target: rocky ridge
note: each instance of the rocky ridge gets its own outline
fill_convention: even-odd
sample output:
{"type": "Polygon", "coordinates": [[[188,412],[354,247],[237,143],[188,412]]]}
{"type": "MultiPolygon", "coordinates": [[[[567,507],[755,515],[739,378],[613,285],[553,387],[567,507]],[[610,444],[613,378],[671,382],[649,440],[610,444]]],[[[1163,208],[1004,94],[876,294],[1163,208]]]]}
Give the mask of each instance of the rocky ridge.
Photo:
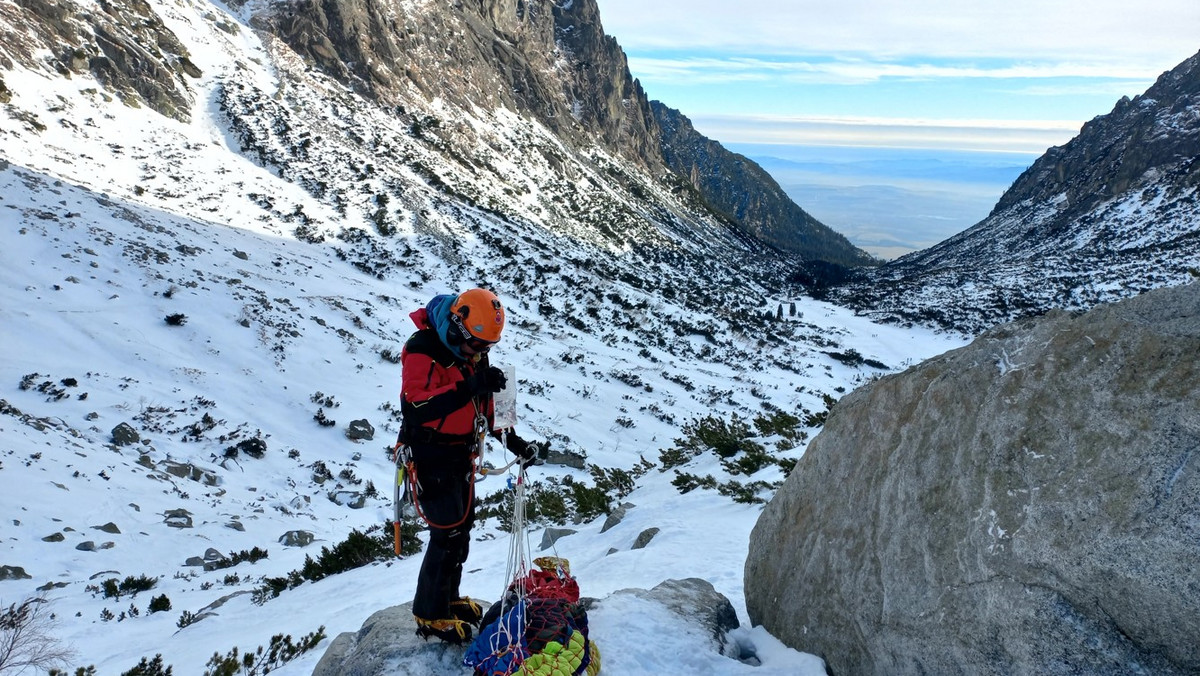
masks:
{"type": "MultiPolygon", "coordinates": [[[[58,78],[90,74],[105,90],[129,105],[142,105],[187,123],[194,103],[202,99],[214,80],[224,89],[241,89],[238,74],[204,73],[176,34],[191,13],[198,14],[226,35],[215,41],[244,42],[249,31],[265,42],[274,61],[325,74],[345,91],[328,90],[324,96],[354,98],[353,105],[335,107],[334,114],[348,125],[367,108],[398,126],[408,126],[444,162],[463,164],[485,184],[505,183],[509,191],[503,215],[510,218],[518,187],[493,164],[476,162],[482,149],[498,147],[494,129],[508,117],[544,130],[543,138],[516,150],[525,162],[547,165],[566,188],[580,179],[580,163],[599,174],[606,195],[641,206],[652,226],[699,221],[734,231],[739,239],[762,240],[805,259],[828,258],[839,264],[870,262],[870,258],[796,207],[774,186],[760,182],[766,174],[739,174],[736,188],[759,205],[755,209],[724,212],[709,205],[722,205],[722,195],[708,194],[713,178],[689,182],[674,174],[665,162],[662,132],[647,95],[630,74],[624,53],[613,38],[604,34],[595,0],[559,1],[492,0],[466,3],[439,3],[416,0],[339,0],[232,3],[233,13],[199,0],[168,9],[144,0],[127,0],[77,7],[73,0],[30,0],[0,11],[14,41],[0,49],[4,64],[34,69],[58,78]],[[597,160],[597,155],[612,156],[619,168],[597,160]]],[[[426,167],[401,154],[387,168],[427,174],[426,167]]],[[[550,199],[564,218],[580,218],[581,206],[565,199],[550,199]]],[[[295,145],[302,124],[276,124],[271,131],[295,145]]],[[[450,192],[442,199],[477,202],[476,194],[450,192]]],[[[260,87],[251,93],[269,106],[273,93],[260,87]]],[[[11,96],[10,87],[0,79],[0,95],[11,96]]]]}

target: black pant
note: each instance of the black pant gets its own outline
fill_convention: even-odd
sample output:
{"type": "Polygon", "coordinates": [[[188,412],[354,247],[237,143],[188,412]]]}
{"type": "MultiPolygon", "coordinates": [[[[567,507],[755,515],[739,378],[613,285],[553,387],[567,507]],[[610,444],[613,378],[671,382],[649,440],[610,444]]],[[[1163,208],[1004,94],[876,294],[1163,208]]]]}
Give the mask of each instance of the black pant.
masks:
{"type": "Polygon", "coordinates": [[[459,588],[463,567],[469,553],[470,533],[475,517],[472,468],[469,461],[443,462],[424,462],[420,460],[421,453],[414,453],[417,480],[419,484],[417,502],[420,512],[428,522],[430,535],[420,571],[413,606],[413,614],[427,620],[450,619],[449,603],[460,597],[459,588]]]}

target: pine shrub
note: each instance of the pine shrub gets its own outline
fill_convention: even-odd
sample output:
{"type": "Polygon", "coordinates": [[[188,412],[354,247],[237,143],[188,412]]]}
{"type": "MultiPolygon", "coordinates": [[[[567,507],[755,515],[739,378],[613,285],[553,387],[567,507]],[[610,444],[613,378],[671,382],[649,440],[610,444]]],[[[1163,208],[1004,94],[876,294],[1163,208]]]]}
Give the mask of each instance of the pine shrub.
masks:
{"type": "Polygon", "coordinates": [[[127,671],[123,672],[121,676],[172,676],[172,666],[168,665],[164,667],[162,655],[157,653],[153,659],[149,659],[142,657],[138,665],[127,671]]]}
{"type": "Polygon", "coordinates": [[[272,637],[267,647],[259,646],[254,653],[247,653],[239,656],[239,651],[236,646],[223,656],[215,652],[206,665],[204,676],[236,676],[240,673],[246,676],[261,676],[276,670],[284,664],[315,648],[326,636],[323,625],[315,631],[302,637],[297,644],[290,635],[278,634],[272,637]]]}

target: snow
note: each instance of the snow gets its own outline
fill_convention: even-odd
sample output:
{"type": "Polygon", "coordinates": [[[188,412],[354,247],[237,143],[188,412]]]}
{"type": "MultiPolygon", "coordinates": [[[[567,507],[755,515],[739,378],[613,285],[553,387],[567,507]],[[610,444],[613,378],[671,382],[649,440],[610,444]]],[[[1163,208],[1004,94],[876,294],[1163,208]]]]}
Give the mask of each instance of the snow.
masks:
{"type": "MultiPolygon", "coordinates": [[[[340,406],[327,412],[341,422],[360,415],[376,422],[379,403],[396,399],[398,367],[364,355],[334,332],[309,330],[277,364],[262,326],[239,326],[245,307],[236,297],[239,287],[255,287],[277,304],[285,297],[334,325],[345,320],[324,299],[352,300],[399,292],[403,298],[373,317],[400,336],[408,313],[427,297],[359,276],[317,247],[111,202],[66,184],[39,185],[11,167],[0,174],[6,264],[0,267],[0,340],[7,348],[0,374],[0,397],[27,415],[61,421],[82,436],[54,428],[41,433],[1,416],[0,433],[5,443],[0,482],[6,521],[0,563],[25,567],[35,579],[0,583],[4,603],[15,602],[50,581],[66,585],[49,591],[62,639],[102,673],[117,673],[160,651],[178,673],[195,673],[214,652],[253,649],[281,631],[298,638],[324,625],[327,636],[354,630],[375,610],[411,600],[419,556],[361,568],[294,589],[259,607],[250,601],[250,580],[299,568],[304,556],[340,540],[350,528],[388,521],[392,511],[387,498],[353,511],[324,498],[324,490],[295,485],[312,459],[350,468],[389,495],[391,472],[379,444],[358,444],[313,424],[310,393],[335,393],[340,406]],[[166,434],[147,434],[149,447],[110,449],[107,430],[137,414],[184,410],[176,425],[194,422],[207,409],[226,429],[263,430],[271,449],[263,461],[244,457],[224,470],[213,459],[223,446],[208,439],[186,445],[166,434]],[[132,264],[121,248],[101,241],[152,242],[159,226],[170,241],[206,250],[178,266],[132,264]],[[190,462],[221,475],[220,489],[157,477],[136,464],[141,449],[154,459],[190,462]],[[270,549],[270,559],[208,574],[182,563],[212,547],[225,554],[258,546],[270,549]],[[105,578],[143,575],[160,576],[153,591],[115,602],[85,590],[105,578]],[[75,377],[80,383],[60,402],[16,385],[33,372],[37,383],[75,377]],[[200,609],[233,592],[243,592],[214,611],[217,615],[177,631],[178,612],[200,609]],[[312,530],[319,539],[308,551],[283,549],[274,540],[293,528],[312,530]],[[163,295],[182,268],[202,270],[206,284],[163,295]],[[183,531],[165,526],[163,514],[179,507],[192,513],[195,527],[183,531]],[[150,595],[168,593],[174,610],[146,615],[150,595]],[[119,621],[101,621],[102,608],[119,614],[133,604],[142,614],[119,621]],[[85,540],[115,545],[91,553],[74,549],[85,540]],[[170,327],[161,318],[176,311],[187,315],[186,325],[170,327]],[[41,542],[55,531],[68,536],[62,544],[41,542]],[[221,580],[233,572],[246,580],[226,586],[221,580]],[[112,520],[120,534],[93,530],[112,520]],[[299,464],[285,458],[286,449],[300,450],[299,464]],[[198,398],[216,401],[214,408],[196,407],[198,398]],[[246,532],[225,526],[236,518],[246,532]]],[[[733,638],[756,653],[763,666],[748,667],[716,652],[706,637],[649,607],[601,604],[591,619],[592,634],[604,653],[605,674],[669,674],[684,661],[688,673],[823,674],[820,659],[783,647],[762,629],[748,626],[741,578],[749,535],[761,506],[737,505],[709,490],[678,494],[667,474],[654,468],[625,500],[637,505],[619,525],[601,534],[602,517],[557,542],[556,553],[570,559],[584,595],[601,599],[624,588],[650,588],[664,580],[699,576],[731,600],[744,627],[733,638]],[[669,625],[676,650],[666,655],[645,639],[669,625]],[[629,549],[637,535],[650,526],[661,529],[649,547],[629,549]]],[[[640,453],[652,461],[680,430],[632,409],[642,441],[600,422],[628,404],[629,388],[618,381],[580,387],[579,373],[557,360],[565,350],[601,355],[614,351],[594,338],[572,343],[512,326],[494,358],[517,366],[524,381],[549,383],[553,401],[534,400],[519,428],[534,439],[551,430],[570,436],[604,466],[627,467],[640,453]]],[[[930,355],[955,344],[950,338],[873,325],[839,308],[800,298],[802,313],[859,351],[896,363],[930,355]]],[[[493,524],[478,528],[462,590],[477,599],[497,599],[505,583],[508,537],[493,524]]],[[[784,403],[798,385],[849,388],[858,373],[831,363],[827,370],[782,381],[770,394],[784,403]]],[[[699,391],[731,387],[725,365],[696,363],[687,373],[699,391]]],[[[273,673],[310,673],[326,644],[273,673]]],[[[683,469],[701,475],[720,471],[711,455],[683,469]]],[[[664,406],[673,384],[654,380],[664,406]]],[[[504,479],[486,479],[481,491],[501,490],[504,479]]],[[[549,466],[535,471],[561,476],[573,471],[549,466]]],[[[635,347],[621,361],[636,370],[635,347]]]]}
{"type": "MultiPolygon", "coordinates": [[[[450,222],[463,237],[445,257],[427,252],[429,238],[401,219],[397,242],[423,252],[379,279],[338,258],[337,240],[315,245],[294,238],[293,207],[332,228],[360,221],[242,153],[214,103],[213,88],[235,77],[270,96],[280,82],[267,50],[246,26],[234,37],[193,13],[211,11],[233,21],[216,5],[179,5],[151,0],[203,68],[192,123],[182,123],[105,98],[101,87],[83,75],[67,80],[17,68],[3,73],[14,100],[0,119],[0,343],[0,397],[11,409],[0,415],[0,565],[22,566],[33,579],[0,581],[0,603],[9,604],[43,591],[55,616],[54,636],[76,653],[69,667],[95,665],[99,674],[117,674],[160,652],[177,675],[199,674],[213,653],[249,652],[282,632],[298,639],[322,626],[328,638],[315,650],[271,672],[284,676],[310,673],[333,637],[356,630],[376,610],[412,600],[420,556],[397,558],[304,584],[260,605],[252,598],[263,577],[283,576],[351,532],[391,521],[392,466],[385,452],[397,430],[386,406],[398,406],[399,367],[379,356],[385,348],[397,351],[412,328],[407,315],[434,295],[465,287],[488,256],[472,224],[450,222]],[[316,460],[376,485],[380,494],[356,510],[328,499],[334,488],[310,480],[316,460]],[[227,553],[268,548],[269,558],[214,572],[184,563],[211,548],[227,553]],[[113,601],[90,589],[107,579],[141,575],[158,578],[154,590],[113,601]],[[268,442],[267,456],[221,462],[226,447],[257,435],[268,442]],[[220,478],[216,487],[161,472],[168,461],[191,464],[220,478]],[[121,421],[135,425],[146,443],[117,448],[109,433],[121,421]],[[378,431],[373,442],[351,442],[343,429],[357,418],[368,418],[378,431]],[[291,530],[310,530],[318,540],[307,548],[283,548],[278,539],[291,530]],[[324,411],[339,424],[326,428],[314,422],[318,392],[337,401],[324,411]],[[170,528],[164,516],[177,508],[191,513],[192,528],[170,528]],[[169,595],[172,610],[148,614],[150,597],[169,595]],[[183,610],[199,615],[210,607],[212,616],[179,629],[183,610]],[[31,112],[46,128],[36,132],[13,111],[31,112]],[[267,197],[278,209],[260,208],[251,194],[267,197]],[[163,321],[171,313],[187,316],[181,327],[163,321]],[[213,426],[189,437],[208,415],[213,426]],[[97,530],[112,521],[120,533],[97,530]]],[[[637,343],[636,335],[613,325],[584,332],[542,321],[537,298],[520,294],[495,268],[479,269],[495,278],[511,320],[493,359],[517,369],[521,434],[581,453],[599,467],[629,469],[642,458],[656,464],[686,422],[709,414],[750,418],[767,404],[787,411],[822,410],[822,395],[840,396],[884,371],[842,364],[823,352],[852,349],[895,370],[963,344],[964,338],[875,324],[847,310],[807,298],[762,298],[764,312],[795,301],[797,340],[763,347],[765,364],[791,364],[795,369],[761,367],[726,357],[699,336],[674,336],[667,349],[637,343]],[[634,373],[646,383],[640,390],[611,375],[634,373]]],[[[707,580],[731,601],[743,626],[728,637],[762,663],[755,668],[720,653],[699,630],[638,599],[617,596],[591,613],[591,632],[604,654],[604,674],[823,674],[821,659],[784,646],[747,616],[742,577],[749,536],[762,505],[742,505],[704,488],[681,495],[670,483],[675,473],[653,468],[622,501],[636,505],[620,524],[601,534],[604,517],[577,525],[554,549],[571,562],[584,595],[604,600],[612,592],[693,576],[707,580]],[[647,527],[661,530],[645,549],[630,546],[647,527]],[[661,651],[646,637],[671,633],[673,650],[661,651]]],[[[506,585],[507,536],[494,521],[478,525],[461,591],[493,601],[506,585]]],[[[547,132],[507,110],[493,113],[500,171],[530,180],[529,215],[545,178],[511,161],[526,137],[547,132]]],[[[675,316],[718,325],[722,307],[702,316],[677,302],[613,282],[611,289],[631,302],[648,301],[644,321],[675,316]]],[[[581,227],[529,236],[568,240],[576,249],[625,250],[581,227]]],[[[549,280],[556,303],[568,297],[582,271],[569,270],[549,280]]],[[[681,470],[724,476],[715,456],[706,453],[681,470]]],[[[534,476],[590,480],[587,472],[545,465],[534,476]]],[[[600,173],[584,174],[596,195],[608,189],[600,173]]],[[[483,495],[505,489],[503,478],[480,483],[483,495]]],[[[746,479],[782,481],[778,467],[746,479]]],[[[394,121],[378,123],[381,135],[400,133],[394,121]]],[[[334,190],[367,199],[348,181],[334,190]]],[[[804,442],[781,456],[802,456],[804,442]]],[[[365,488],[345,478],[344,491],[365,488]]]]}

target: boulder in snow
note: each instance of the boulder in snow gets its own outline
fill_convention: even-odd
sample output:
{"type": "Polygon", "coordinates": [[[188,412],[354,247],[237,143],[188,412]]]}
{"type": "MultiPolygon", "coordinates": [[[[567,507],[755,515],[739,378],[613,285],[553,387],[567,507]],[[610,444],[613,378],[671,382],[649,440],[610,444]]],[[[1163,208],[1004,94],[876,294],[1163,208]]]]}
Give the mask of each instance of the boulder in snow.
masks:
{"type": "Polygon", "coordinates": [[[760,517],[751,537],[744,578],[749,618],[795,649],[823,656],[836,674],[949,673],[1115,673],[1200,674],[1200,560],[1196,515],[1200,513],[1200,283],[1152,292],[1077,316],[1060,311],[992,329],[964,347],[858,389],[837,403],[823,429],[760,517]]]}
{"type": "Polygon", "coordinates": [[[365,419],[351,421],[346,431],[346,436],[352,440],[363,440],[368,441],[373,440],[375,431],[374,427],[365,419]]]}
{"type": "Polygon", "coordinates": [[[113,428],[111,432],[113,443],[117,446],[126,446],[135,444],[141,441],[140,434],[130,425],[126,422],[122,422],[113,428]]]}

